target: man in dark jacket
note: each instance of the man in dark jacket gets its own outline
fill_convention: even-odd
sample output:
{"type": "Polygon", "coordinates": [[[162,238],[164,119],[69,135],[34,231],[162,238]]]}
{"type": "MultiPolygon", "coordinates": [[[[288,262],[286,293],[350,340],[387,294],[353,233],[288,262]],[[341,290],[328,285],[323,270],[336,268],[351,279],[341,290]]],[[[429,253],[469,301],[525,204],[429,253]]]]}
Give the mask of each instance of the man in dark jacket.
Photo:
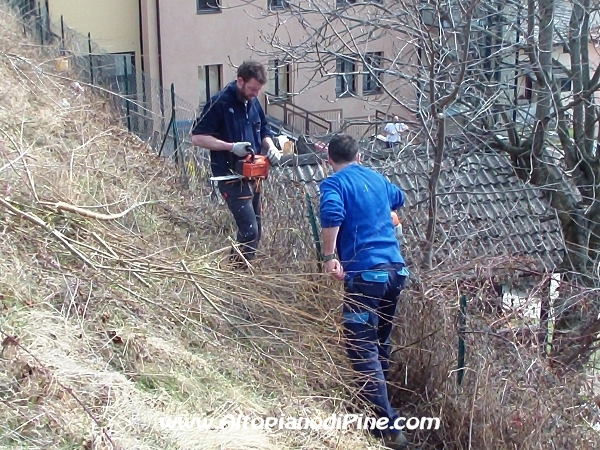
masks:
{"type": "Polygon", "coordinates": [[[328,159],[335,173],[320,184],[320,216],[322,228],[325,271],[340,281],[344,281],[345,297],[343,308],[343,321],[348,354],[354,369],[360,376],[361,395],[372,407],[378,418],[387,418],[387,425],[384,430],[375,430],[390,448],[406,448],[407,440],[402,433],[400,416],[390,404],[387,389],[387,377],[390,355],[390,337],[399,294],[405,285],[408,275],[395,233],[390,212],[404,205],[405,194],[380,174],[358,164],[358,143],[349,135],[337,135],[329,142],[328,159]]]}
{"type": "MultiPolygon", "coordinates": [[[[256,154],[260,154],[265,150],[271,164],[276,164],[282,156],[274,144],[268,131],[264,112],[257,98],[261,89],[267,81],[267,74],[263,64],[249,60],[242,63],[237,70],[237,78],[209,100],[203,109],[202,114],[196,119],[192,133],[192,144],[210,150],[212,176],[218,177],[233,174],[236,161],[245,158],[248,154],[247,146],[251,146],[256,154]]],[[[260,182],[255,180],[239,179],[238,180],[218,181],[218,188],[225,200],[236,222],[238,229],[237,240],[240,245],[242,255],[249,261],[253,260],[261,237],[261,213],[260,182]]],[[[237,253],[233,253],[236,260],[237,253]]]]}

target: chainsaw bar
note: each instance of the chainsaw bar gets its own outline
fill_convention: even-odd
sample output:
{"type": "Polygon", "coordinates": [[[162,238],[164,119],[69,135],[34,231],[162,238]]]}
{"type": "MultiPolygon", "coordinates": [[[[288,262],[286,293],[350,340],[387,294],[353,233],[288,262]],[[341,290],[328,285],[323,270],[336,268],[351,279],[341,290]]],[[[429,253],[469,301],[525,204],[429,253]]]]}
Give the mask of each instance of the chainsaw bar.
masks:
{"type": "Polygon", "coordinates": [[[224,175],[226,176],[221,176],[211,177],[210,180],[213,181],[227,181],[241,179],[244,177],[240,175],[224,175]]]}

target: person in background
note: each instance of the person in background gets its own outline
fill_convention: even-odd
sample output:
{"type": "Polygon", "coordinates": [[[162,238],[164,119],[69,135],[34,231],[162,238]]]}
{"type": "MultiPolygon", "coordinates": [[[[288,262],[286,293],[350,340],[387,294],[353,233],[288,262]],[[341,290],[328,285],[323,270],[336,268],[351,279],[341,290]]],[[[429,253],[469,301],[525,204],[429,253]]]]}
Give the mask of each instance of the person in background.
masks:
{"type": "MultiPolygon", "coordinates": [[[[377,416],[388,418],[391,427],[400,416],[389,402],[387,384],[391,346],[390,338],[399,295],[406,284],[408,273],[395,235],[391,212],[404,205],[405,195],[399,188],[388,181],[380,174],[359,164],[358,143],[350,136],[342,134],[331,138],[328,149],[328,160],[335,173],[321,182],[320,189],[320,218],[322,229],[324,270],[337,280],[344,282],[343,321],[347,352],[355,372],[359,375],[358,384],[361,388],[361,396],[371,404],[377,416]]],[[[396,449],[406,448],[408,441],[401,431],[389,429],[380,435],[388,447],[396,449]]]]}
{"type": "MultiPolygon", "coordinates": [[[[267,75],[265,67],[257,61],[247,60],[240,65],[237,71],[237,78],[216,94],[206,103],[201,114],[195,121],[192,132],[192,144],[210,150],[211,168],[214,177],[229,175],[234,171],[236,161],[247,157],[249,145],[257,155],[264,151],[272,165],[277,164],[281,157],[281,153],[276,147],[268,130],[265,115],[257,97],[267,81],[267,75]]],[[[244,259],[252,261],[255,257],[261,235],[261,211],[260,182],[256,180],[239,179],[218,182],[218,188],[234,218],[238,229],[237,238],[243,258],[236,252],[232,252],[232,259],[236,267],[245,267],[244,259]]]]}
{"type": "Polygon", "coordinates": [[[385,125],[384,130],[386,137],[387,148],[393,148],[401,142],[401,134],[408,130],[406,124],[399,122],[398,116],[394,116],[393,122],[390,122],[385,125]]]}

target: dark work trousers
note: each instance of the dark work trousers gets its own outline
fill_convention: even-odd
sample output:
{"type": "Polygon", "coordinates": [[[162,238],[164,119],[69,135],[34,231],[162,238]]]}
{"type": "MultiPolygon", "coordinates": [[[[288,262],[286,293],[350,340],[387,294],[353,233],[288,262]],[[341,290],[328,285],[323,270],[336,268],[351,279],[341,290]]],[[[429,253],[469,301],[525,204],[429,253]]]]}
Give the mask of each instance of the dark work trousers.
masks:
{"type": "MultiPolygon", "coordinates": [[[[360,396],[369,403],[377,417],[386,417],[390,419],[389,425],[393,425],[394,421],[400,417],[391,405],[388,396],[387,384],[391,349],[390,338],[392,330],[392,320],[395,315],[399,295],[406,284],[408,272],[402,270],[403,264],[377,266],[369,271],[365,271],[345,283],[345,298],[343,310],[344,331],[347,351],[354,370],[359,377],[358,384],[360,396]]],[[[380,430],[373,430],[374,435],[381,436],[380,430]]],[[[391,434],[397,433],[390,430],[391,434]]]]}
{"type": "MultiPolygon", "coordinates": [[[[218,181],[218,188],[234,218],[238,229],[237,236],[237,240],[240,245],[240,250],[244,257],[249,261],[253,260],[261,237],[261,212],[260,181],[242,179],[244,180],[218,181]]],[[[232,260],[239,260],[238,254],[234,251],[232,255],[232,260]]]]}

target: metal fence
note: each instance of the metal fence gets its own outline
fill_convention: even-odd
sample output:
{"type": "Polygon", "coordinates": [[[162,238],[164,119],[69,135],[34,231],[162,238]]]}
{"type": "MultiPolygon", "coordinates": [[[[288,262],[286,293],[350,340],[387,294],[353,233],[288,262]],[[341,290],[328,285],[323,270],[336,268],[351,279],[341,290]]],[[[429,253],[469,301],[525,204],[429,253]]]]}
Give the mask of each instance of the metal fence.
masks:
{"type": "Polygon", "coordinates": [[[108,53],[97,45],[90,34],[84,35],[68,27],[61,16],[60,23],[53,23],[50,19],[47,0],[43,3],[32,0],[0,0],[13,9],[22,21],[24,33],[40,44],[44,51],[56,61],[56,68],[70,78],[99,88],[111,103],[125,126],[162,156],[175,159],[182,171],[184,184],[188,186],[192,179],[196,179],[207,163],[205,152],[192,146],[190,131],[197,112],[197,108],[176,95],[174,85],[164,90],[160,84],[141,71],[137,69],[133,53],[108,53]]]}

